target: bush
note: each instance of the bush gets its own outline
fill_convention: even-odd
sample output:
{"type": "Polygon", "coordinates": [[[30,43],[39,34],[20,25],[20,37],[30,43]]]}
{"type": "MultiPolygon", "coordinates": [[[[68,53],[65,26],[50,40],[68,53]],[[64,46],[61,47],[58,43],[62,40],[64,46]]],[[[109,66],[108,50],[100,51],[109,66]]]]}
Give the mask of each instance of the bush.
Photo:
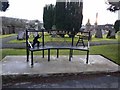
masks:
{"type": "Polygon", "coordinates": [[[120,29],[120,20],[116,20],[114,24],[115,32],[116,34],[120,29]]]}

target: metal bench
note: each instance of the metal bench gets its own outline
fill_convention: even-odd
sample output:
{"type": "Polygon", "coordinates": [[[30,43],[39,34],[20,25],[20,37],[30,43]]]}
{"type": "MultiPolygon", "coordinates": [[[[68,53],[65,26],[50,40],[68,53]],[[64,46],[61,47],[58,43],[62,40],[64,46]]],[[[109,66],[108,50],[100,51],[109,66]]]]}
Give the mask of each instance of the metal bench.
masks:
{"type": "MultiPolygon", "coordinates": [[[[58,46],[52,45],[54,46],[50,45],[45,45],[44,40],[44,34],[45,30],[43,29],[38,31],[32,30],[26,30],[26,45],[27,59],[27,63],[29,60],[29,50],[31,53],[31,65],[33,68],[33,61],[34,63],[33,58],[33,54],[34,56],[33,52],[38,51],[42,51],[42,55],[44,59],[44,50],[47,50],[48,52],[48,61],[50,61],[50,55],[51,57],[50,52],[52,50],[56,50],[57,52],[56,51],[57,55],[57,59],[59,56],[59,50],[63,50],[61,49],[65,50],[68,49],[66,50],[70,50],[69,55],[69,60],[70,62],[73,55],[73,50],[87,51],[85,52],[87,52],[86,63],[88,63],[89,55],[89,45],[90,47],[89,43],[89,36],[88,39],[87,38],[88,42],[87,46],[83,45],[84,46],[76,46],[72,45],[74,44],[74,37],[72,37],[71,45],[69,46],[58,46]],[[35,47],[33,48],[31,43],[29,42],[27,34],[29,33],[27,32],[42,32],[42,45],[38,47],[35,47]]],[[[90,35],[90,32],[86,32],[84,32],[89,34],[87,35],[90,35]]]]}

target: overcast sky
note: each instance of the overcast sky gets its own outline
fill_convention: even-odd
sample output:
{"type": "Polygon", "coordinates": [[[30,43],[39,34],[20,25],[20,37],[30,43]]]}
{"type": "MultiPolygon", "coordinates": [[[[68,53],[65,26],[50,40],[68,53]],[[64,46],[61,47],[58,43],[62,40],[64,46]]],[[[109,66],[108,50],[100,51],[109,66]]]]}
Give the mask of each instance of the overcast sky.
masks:
{"type": "MultiPolygon", "coordinates": [[[[0,12],[0,16],[5,16],[19,18],[32,20],[37,19],[41,21],[43,21],[43,8],[45,5],[46,4],[55,4],[55,1],[57,0],[9,0],[10,6],[6,12],[0,12]]],[[[83,24],[86,24],[89,17],[91,24],[94,24],[95,22],[96,14],[98,11],[98,24],[108,24],[106,23],[114,24],[115,20],[119,19],[118,18],[118,12],[114,13],[110,12],[111,11],[106,10],[108,6],[108,5],[105,4],[105,0],[83,0],[84,4],[83,5],[83,24]]]]}

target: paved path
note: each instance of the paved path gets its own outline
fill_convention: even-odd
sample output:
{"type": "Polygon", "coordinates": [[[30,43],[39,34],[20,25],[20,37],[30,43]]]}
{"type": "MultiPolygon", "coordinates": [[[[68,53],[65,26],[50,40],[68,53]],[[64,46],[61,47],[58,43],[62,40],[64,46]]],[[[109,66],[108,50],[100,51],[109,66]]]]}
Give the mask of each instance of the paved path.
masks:
{"type": "Polygon", "coordinates": [[[15,44],[11,44],[13,43],[9,44],[2,44],[2,48],[5,49],[3,48],[7,48],[20,49],[25,49],[26,45],[25,43],[15,44]]]}
{"type": "Polygon", "coordinates": [[[17,36],[15,35],[13,36],[6,37],[2,39],[0,39],[2,42],[3,43],[5,43],[11,40],[13,40],[17,38],[17,36]]]}
{"type": "Polygon", "coordinates": [[[45,58],[42,58],[42,56],[34,56],[34,65],[32,69],[31,66],[31,62],[26,63],[26,56],[6,56],[3,60],[3,62],[0,62],[0,64],[2,67],[2,75],[12,75],[17,74],[21,75],[28,74],[43,74],[47,75],[50,74],[67,73],[89,73],[106,72],[115,72],[119,71],[118,67],[119,67],[118,65],[107,59],[102,56],[98,55],[90,55],[89,58],[88,64],[86,64],[86,55],[74,55],[71,61],[71,63],[68,58],[70,56],[64,55],[62,55],[58,57],[60,58],[56,58],[56,56],[51,56],[51,59],[49,63],[46,55],[45,58]]]}
{"type": "MultiPolygon", "coordinates": [[[[95,88],[105,88],[105,89],[106,90],[106,88],[117,88],[119,87],[120,74],[119,72],[118,65],[117,65],[101,56],[97,55],[98,56],[91,55],[89,60],[90,64],[84,64],[84,60],[81,58],[85,58],[84,56],[82,57],[83,56],[77,57],[79,56],[74,56],[72,61],[70,63],[67,59],[67,56],[60,56],[59,60],[58,58],[57,60],[54,56],[52,57],[50,62],[49,63],[46,59],[47,57],[46,55],[44,59],[40,57],[42,56],[36,56],[34,61],[35,63],[33,68],[30,68],[30,63],[25,61],[26,60],[26,56],[8,56],[5,58],[4,59],[2,63],[3,66],[2,67],[3,79],[2,77],[3,83],[3,88],[11,88],[13,90],[12,88],[15,88],[14,90],[17,88],[26,88],[25,90],[28,88],[32,88],[32,90],[36,90],[36,88],[81,88],[84,90],[86,90],[86,88],[93,88],[90,90],[95,90],[95,88]],[[82,60],[77,60],[80,59],[82,60]],[[118,69],[118,73],[117,71],[118,69]]],[[[119,90],[117,89],[112,89],[115,90],[119,90]]]]}

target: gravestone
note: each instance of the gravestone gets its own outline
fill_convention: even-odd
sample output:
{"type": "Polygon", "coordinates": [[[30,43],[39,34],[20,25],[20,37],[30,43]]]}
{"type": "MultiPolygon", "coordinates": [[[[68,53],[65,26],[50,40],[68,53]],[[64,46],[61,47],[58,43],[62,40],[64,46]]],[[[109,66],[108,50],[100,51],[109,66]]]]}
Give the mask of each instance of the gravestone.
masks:
{"type": "Polygon", "coordinates": [[[19,31],[17,36],[17,40],[21,40],[25,39],[25,32],[23,31],[19,31]]]}
{"type": "MultiPolygon", "coordinates": [[[[39,29],[38,22],[36,20],[34,28],[36,31],[40,30],[39,29]]],[[[38,32],[33,32],[35,33],[33,34],[35,38],[36,37],[38,36],[38,32]]]]}
{"type": "Polygon", "coordinates": [[[34,32],[33,35],[33,37],[36,37],[38,34],[38,32],[34,32]]]}
{"type": "Polygon", "coordinates": [[[110,26],[106,29],[108,29],[108,33],[106,38],[116,39],[115,38],[115,30],[113,26],[110,26]]]}
{"type": "Polygon", "coordinates": [[[102,34],[102,30],[100,28],[96,28],[96,31],[95,38],[103,38],[102,34]]]}
{"type": "Polygon", "coordinates": [[[94,35],[95,35],[96,31],[97,30],[93,29],[90,31],[91,36],[94,35]]]}
{"type": "Polygon", "coordinates": [[[115,30],[112,30],[110,38],[115,38],[115,30]]]}
{"type": "Polygon", "coordinates": [[[115,30],[111,29],[113,30],[109,30],[108,35],[107,33],[107,38],[115,39],[115,30]]]}

